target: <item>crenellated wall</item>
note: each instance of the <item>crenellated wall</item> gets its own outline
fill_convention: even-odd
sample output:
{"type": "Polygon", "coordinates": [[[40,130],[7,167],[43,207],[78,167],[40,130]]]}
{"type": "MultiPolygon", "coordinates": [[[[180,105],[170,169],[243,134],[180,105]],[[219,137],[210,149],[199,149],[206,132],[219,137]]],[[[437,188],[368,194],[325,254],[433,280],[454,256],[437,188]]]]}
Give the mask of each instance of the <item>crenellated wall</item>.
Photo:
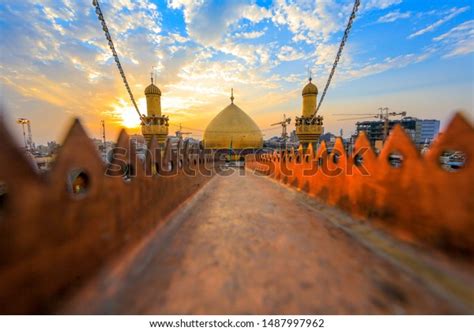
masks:
{"type": "Polygon", "coordinates": [[[140,161],[125,131],[121,132],[113,153],[115,157],[108,166],[104,163],[78,120],[73,124],[58,154],[52,170],[44,175],[37,174],[22,152],[13,142],[4,125],[0,122],[0,181],[6,190],[2,197],[0,207],[0,295],[1,313],[29,313],[52,312],[65,293],[81,284],[84,279],[94,274],[106,261],[148,234],[173,211],[213,176],[215,163],[212,157],[195,148],[181,143],[173,147],[168,143],[162,152],[154,139],[144,162],[140,161]]]}
{"type": "Polygon", "coordinates": [[[391,133],[380,155],[376,156],[365,135],[361,134],[356,141],[354,150],[350,156],[346,154],[341,138],[337,140],[333,149],[329,154],[324,141],[315,153],[311,147],[305,155],[302,150],[270,154],[252,155],[246,156],[246,167],[264,173],[277,180],[307,192],[330,205],[338,206],[357,218],[369,220],[402,238],[423,245],[433,246],[451,254],[473,258],[474,248],[474,130],[470,123],[460,114],[456,114],[446,129],[437,139],[425,155],[420,155],[409,137],[399,125],[391,133]],[[453,172],[445,170],[440,163],[440,155],[445,151],[459,151],[464,153],[466,160],[463,168],[453,172]],[[389,155],[401,155],[403,160],[393,165],[389,161],[389,155]]]}
{"type": "MultiPolygon", "coordinates": [[[[121,132],[116,145],[112,162],[105,164],[79,122],[75,120],[59,152],[52,171],[44,174],[37,173],[0,121],[0,183],[5,191],[0,197],[0,293],[1,313],[32,313],[53,312],[60,305],[62,299],[87,279],[97,273],[108,260],[131,248],[155,229],[171,212],[179,209],[183,202],[204,185],[216,172],[218,164],[213,156],[206,154],[195,146],[180,143],[173,145],[169,141],[163,151],[154,139],[143,162],[139,158],[125,131],[121,132]]],[[[471,260],[474,252],[474,128],[459,113],[453,119],[443,134],[438,137],[427,154],[421,156],[401,127],[395,127],[380,154],[376,157],[365,135],[358,136],[352,155],[347,155],[340,138],[329,154],[324,142],[316,152],[310,147],[304,154],[302,150],[279,154],[246,156],[246,167],[269,175],[277,180],[294,186],[331,205],[338,206],[359,219],[366,219],[398,236],[422,245],[435,247],[451,254],[461,254],[471,260]],[[465,167],[453,173],[440,167],[439,157],[443,151],[462,151],[466,157],[465,167]],[[396,168],[387,160],[394,151],[404,158],[396,168]]]]}

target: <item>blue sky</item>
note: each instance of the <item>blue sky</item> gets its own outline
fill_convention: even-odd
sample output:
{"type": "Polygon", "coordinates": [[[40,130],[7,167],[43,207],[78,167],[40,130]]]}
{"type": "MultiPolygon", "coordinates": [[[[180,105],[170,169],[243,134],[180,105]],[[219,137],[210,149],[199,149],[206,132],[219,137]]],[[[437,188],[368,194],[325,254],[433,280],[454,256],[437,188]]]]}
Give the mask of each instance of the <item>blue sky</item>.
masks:
{"type": "MultiPolygon", "coordinates": [[[[163,90],[163,112],[169,115],[172,123],[192,128],[198,138],[209,121],[228,104],[230,87],[235,89],[236,103],[254,118],[268,138],[278,133],[279,129],[265,130],[273,123],[281,119],[283,113],[293,117],[299,115],[301,106],[301,90],[306,82],[310,67],[317,87],[322,91],[353,4],[352,0],[288,1],[216,0],[212,1],[168,0],[101,0],[101,4],[118,51],[141,109],[145,111],[143,90],[149,82],[150,72],[154,66],[157,84],[163,90]]],[[[336,113],[359,113],[376,112],[381,105],[422,118],[436,118],[446,122],[456,109],[463,109],[472,118],[474,82],[474,18],[472,1],[408,0],[363,0],[346,49],[323,106],[320,111],[325,118],[325,131],[352,133],[355,123],[337,121],[336,113]]],[[[136,119],[112,59],[90,1],[54,0],[43,1],[31,0],[18,1],[0,0],[0,22],[2,51],[0,55],[1,102],[6,106],[6,117],[17,136],[20,132],[13,119],[21,116],[32,119],[34,139],[38,142],[61,138],[73,117],[80,117],[92,136],[99,136],[101,119],[107,120],[109,136],[114,136],[121,125],[127,125],[131,133],[139,132],[136,119]]]]}

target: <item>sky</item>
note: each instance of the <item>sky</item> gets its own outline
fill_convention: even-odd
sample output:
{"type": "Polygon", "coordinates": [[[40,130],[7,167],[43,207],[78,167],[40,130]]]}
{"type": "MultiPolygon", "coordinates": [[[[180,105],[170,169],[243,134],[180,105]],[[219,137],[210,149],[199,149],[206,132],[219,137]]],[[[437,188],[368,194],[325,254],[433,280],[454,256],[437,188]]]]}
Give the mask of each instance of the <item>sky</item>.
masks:
{"type": "MultiPolygon", "coordinates": [[[[234,87],[235,103],[255,120],[267,139],[280,133],[280,128],[270,126],[282,119],[283,113],[293,118],[301,113],[301,90],[307,82],[309,70],[321,93],[324,87],[353,5],[353,0],[101,0],[100,4],[120,58],[141,112],[147,112],[143,90],[150,83],[150,73],[154,72],[156,83],[162,91],[162,111],[171,118],[170,134],[181,124],[198,139],[212,118],[229,103],[230,89],[234,87]]],[[[472,0],[362,0],[360,9],[329,91],[319,113],[324,117],[325,131],[349,135],[355,131],[355,121],[340,121],[340,113],[377,113],[378,107],[387,107],[396,112],[406,111],[410,116],[441,120],[445,126],[456,110],[462,110],[473,120],[474,92],[474,15],[472,0]]],[[[100,120],[105,120],[107,139],[114,140],[122,126],[131,134],[140,132],[139,123],[112,57],[91,0],[0,0],[0,105],[11,132],[21,141],[21,129],[14,120],[21,116],[31,120],[34,141],[38,144],[53,140],[61,142],[74,118],[79,117],[90,135],[97,138],[101,136],[100,120]]]]}

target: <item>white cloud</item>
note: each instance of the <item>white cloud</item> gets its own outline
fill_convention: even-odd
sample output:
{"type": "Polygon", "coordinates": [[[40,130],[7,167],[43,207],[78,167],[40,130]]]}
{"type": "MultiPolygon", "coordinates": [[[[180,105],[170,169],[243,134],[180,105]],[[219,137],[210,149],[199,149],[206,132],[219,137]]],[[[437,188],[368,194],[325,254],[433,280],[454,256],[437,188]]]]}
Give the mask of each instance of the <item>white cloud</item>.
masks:
{"type": "Polygon", "coordinates": [[[298,60],[304,58],[305,54],[302,52],[297,51],[297,50],[292,47],[288,46],[283,46],[282,48],[281,46],[279,53],[277,54],[277,58],[281,61],[293,61],[298,60]]]}
{"type": "Polygon", "coordinates": [[[321,1],[315,2],[301,1],[289,2],[285,0],[278,0],[274,5],[274,14],[272,18],[273,22],[277,25],[285,25],[293,34],[292,40],[295,42],[304,41],[309,44],[316,42],[326,41],[331,35],[343,29],[347,20],[347,16],[352,8],[351,5],[342,6],[334,1],[321,1]]]}
{"type": "Polygon", "coordinates": [[[240,32],[236,33],[235,36],[236,38],[251,39],[255,39],[260,37],[264,35],[265,34],[265,30],[263,30],[261,31],[242,32],[240,32]]]}
{"type": "Polygon", "coordinates": [[[220,42],[227,33],[229,26],[240,19],[244,10],[248,7],[250,1],[242,0],[213,0],[207,1],[171,0],[167,3],[170,8],[183,10],[186,24],[187,31],[190,37],[196,41],[206,46],[215,44],[220,42]]]}
{"type": "Polygon", "coordinates": [[[380,62],[376,62],[363,65],[357,68],[353,68],[337,73],[340,80],[354,79],[368,76],[381,73],[393,69],[402,68],[412,64],[421,62],[425,60],[432,55],[432,49],[427,49],[426,51],[420,54],[407,54],[394,57],[388,57],[380,62]]]}
{"type": "Polygon", "coordinates": [[[408,39],[411,39],[432,31],[443,24],[454,18],[460,14],[467,11],[470,7],[466,6],[466,7],[459,8],[455,8],[451,9],[448,15],[443,18],[424,28],[413,33],[408,36],[408,39]]]}
{"type": "Polygon", "coordinates": [[[242,11],[242,17],[247,19],[255,23],[257,23],[265,19],[270,18],[271,18],[272,14],[270,10],[266,9],[267,8],[260,7],[254,4],[253,4],[246,6],[242,11]]]}
{"type": "Polygon", "coordinates": [[[442,41],[446,40],[451,39],[454,37],[459,37],[459,35],[464,35],[467,30],[468,34],[472,34],[474,29],[474,20],[470,20],[460,24],[449,31],[437,37],[433,38],[434,41],[442,41]]]}
{"type": "Polygon", "coordinates": [[[368,0],[366,1],[362,1],[362,7],[363,10],[374,9],[385,9],[392,6],[402,3],[402,0],[368,0]]]}
{"type": "Polygon", "coordinates": [[[226,40],[221,44],[214,47],[221,52],[227,54],[232,55],[241,59],[244,60],[245,64],[248,68],[257,66],[258,65],[264,65],[268,64],[272,51],[275,46],[273,43],[264,45],[257,45],[240,43],[240,44],[230,40],[226,40]]]}
{"type": "Polygon", "coordinates": [[[396,11],[389,12],[389,13],[385,15],[380,17],[377,21],[379,23],[390,23],[398,20],[410,18],[411,14],[410,12],[400,12],[400,10],[396,10],[396,11]]]}
{"type": "Polygon", "coordinates": [[[449,31],[437,37],[433,38],[433,40],[439,42],[444,45],[447,50],[444,56],[447,58],[456,56],[465,55],[474,52],[474,20],[470,20],[460,24],[449,31]]]}
{"type": "Polygon", "coordinates": [[[177,33],[170,33],[169,35],[170,39],[175,41],[179,43],[184,43],[190,41],[190,39],[181,35],[177,33]]]}

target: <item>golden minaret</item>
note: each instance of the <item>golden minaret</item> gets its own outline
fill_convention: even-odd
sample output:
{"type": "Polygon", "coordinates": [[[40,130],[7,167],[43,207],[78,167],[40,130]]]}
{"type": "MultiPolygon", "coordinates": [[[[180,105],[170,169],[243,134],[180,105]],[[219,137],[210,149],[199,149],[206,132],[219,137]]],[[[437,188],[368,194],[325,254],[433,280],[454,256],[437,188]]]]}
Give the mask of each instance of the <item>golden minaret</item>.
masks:
{"type": "Polygon", "coordinates": [[[323,117],[315,114],[317,113],[317,102],[318,88],[312,83],[312,79],[310,76],[308,84],[304,88],[302,92],[302,117],[296,117],[296,133],[301,145],[305,151],[309,144],[313,145],[314,150],[316,149],[319,138],[323,132],[323,117]]]}
{"type": "Polygon", "coordinates": [[[147,116],[143,116],[142,127],[142,133],[146,140],[149,146],[153,137],[154,135],[159,145],[164,145],[168,134],[169,122],[168,124],[169,118],[161,114],[161,92],[159,88],[155,84],[154,86],[153,75],[151,78],[151,84],[146,88],[144,92],[146,97],[147,107],[147,116]]]}

